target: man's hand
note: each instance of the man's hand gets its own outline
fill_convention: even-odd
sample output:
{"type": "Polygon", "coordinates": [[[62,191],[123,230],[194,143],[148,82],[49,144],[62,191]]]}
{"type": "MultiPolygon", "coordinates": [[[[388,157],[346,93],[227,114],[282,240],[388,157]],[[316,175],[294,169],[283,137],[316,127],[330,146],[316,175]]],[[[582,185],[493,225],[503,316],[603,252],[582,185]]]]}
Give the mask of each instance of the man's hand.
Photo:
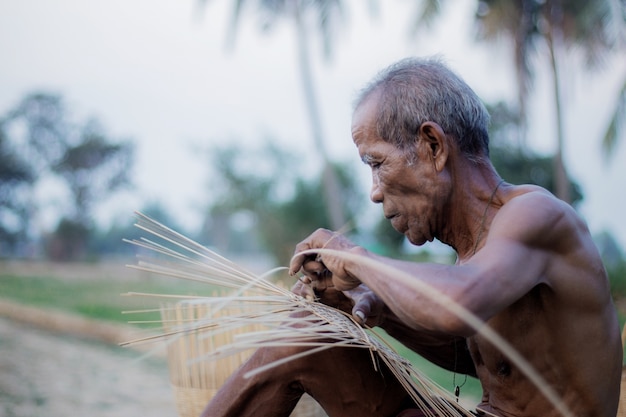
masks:
{"type": "Polygon", "coordinates": [[[315,249],[324,249],[342,252],[355,252],[362,249],[351,242],[341,234],[324,229],[319,229],[296,246],[295,254],[291,261],[289,271],[292,276],[300,271],[314,283],[314,287],[320,289],[334,286],[337,291],[349,290],[358,286],[360,282],[355,276],[351,275],[346,267],[348,263],[345,259],[338,255],[324,254],[315,252],[315,249]]]}
{"type": "Polygon", "coordinates": [[[354,304],[353,300],[342,292],[335,289],[331,284],[331,286],[325,285],[330,282],[330,278],[312,281],[306,276],[300,278],[292,288],[292,292],[311,300],[315,300],[322,303],[341,310],[351,315],[354,304]]]}
{"type": "Polygon", "coordinates": [[[372,291],[368,287],[362,284],[352,290],[344,291],[343,294],[351,300],[353,305],[351,312],[352,316],[359,324],[373,327],[381,325],[383,321],[384,302],[372,291]]]}
{"type": "Polygon", "coordinates": [[[384,302],[366,286],[362,284],[352,290],[342,291],[338,291],[333,287],[326,286],[322,289],[316,287],[316,283],[327,282],[328,279],[311,282],[308,277],[301,277],[292,288],[293,292],[309,299],[314,299],[322,303],[341,310],[351,315],[359,324],[374,327],[382,324],[383,318],[384,302]]]}

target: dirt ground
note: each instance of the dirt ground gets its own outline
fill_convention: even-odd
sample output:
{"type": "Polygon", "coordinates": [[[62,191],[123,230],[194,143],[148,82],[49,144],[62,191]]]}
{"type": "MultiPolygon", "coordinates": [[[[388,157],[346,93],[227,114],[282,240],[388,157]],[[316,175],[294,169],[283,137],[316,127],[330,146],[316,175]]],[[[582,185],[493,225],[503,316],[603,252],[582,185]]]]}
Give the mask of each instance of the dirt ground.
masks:
{"type": "MultiPolygon", "coordinates": [[[[152,417],[178,417],[178,413],[164,355],[157,351],[147,357],[144,352],[96,341],[45,330],[22,322],[0,317],[0,417],[57,417],[78,416],[103,417],[133,417],[145,415],[152,417]]],[[[308,396],[299,405],[291,417],[325,417],[326,413],[308,396]]]]}
{"type": "Polygon", "coordinates": [[[57,417],[77,416],[108,417],[134,417],[147,414],[152,417],[173,417],[177,415],[172,391],[169,382],[165,360],[157,357],[138,360],[142,356],[138,352],[115,346],[49,332],[0,317],[0,417],[34,417],[38,416],[57,417]]]}
{"type": "MultiPolygon", "coordinates": [[[[94,321],[58,310],[35,308],[0,298],[0,417],[56,417],[79,416],[102,417],[133,417],[146,415],[152,417],[178,417],[173,389],[170,385],[165,349],[159,349],[147,358],[142,350],[118,347],[119,342],[133,340],[138,334],[126,326],[94,321]]],[[[26,263],[12,262],[0,262],[2,272],[21,276],[50,276],[70,281],[89,279],[129,282],[142,282],[146,274],[125,267],[123,262],[89,265],[74,264],[26,263]]],[[[304,414],[301,407],[293,415],[320,417],[326,415],[308,399],[304,414]]]]}

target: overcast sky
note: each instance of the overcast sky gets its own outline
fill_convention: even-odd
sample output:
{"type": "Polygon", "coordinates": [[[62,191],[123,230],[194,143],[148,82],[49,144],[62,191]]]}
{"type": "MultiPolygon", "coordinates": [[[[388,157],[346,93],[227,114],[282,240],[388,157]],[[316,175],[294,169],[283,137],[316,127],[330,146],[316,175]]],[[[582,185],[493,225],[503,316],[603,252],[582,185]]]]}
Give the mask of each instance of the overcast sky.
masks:
{"type": "MultiPolygon", "coordinates": [[[[230,139],[253,144],[270,135],[291,148],[296,147],[305,163],[316,163],[304,107],[291,26],[282,24],[269,34],[259,33],[255,18],[244,18],[234,51],[226,52],[225,41],[231,1],[211,0],[204,11],[198,14],[195,0],[110,0],[97,2],[80,0],[5,0],[0,3],[0,114],[4,114],[28,92],[44,90],[62,94],[78,121],[95,115],[113,138],[133,138],[137,143],[138,158],[133,177],[139,188],[98,209],[103,221],[129,216],[148,200],[159,200],[187,227],[199,227],[199,208],[209,201],[205,186],[207,171],[193,147],[230,139]]],[[[508,49],[473,45],[471,19],[474,1],[460,0],[447,12],[445,22],[419,33],[419,37],[409,38],[409,22],[414,13],[414,1],[384,1],[377,18],[369,18],[362,1],[349,1],[348,18],[335,40],[333,60],[323,63],[316,48],[314,72],[325,135],[334,159],[358,158],[350,137],[351,102],[355,92],[381,68],[405,56],[440,54],[487,102],[514,100],[514,80],[508,49]]],[[[579,209],[593,231],[610,230],[626,248],[626,138],[621,141],[609,164],[602,159],[599,145],[626,68],[626,55],[614,58],[605,71],[591,76],[575,65],[567,68],[564,79],[567,144],[565,158],[572,177],[582,185],[586,201],[579,209]]],[[[531,105],[531,147],[542,154],[553,151],[557,139],[553,125],[549,78],[539,72],[531,105]]]]}

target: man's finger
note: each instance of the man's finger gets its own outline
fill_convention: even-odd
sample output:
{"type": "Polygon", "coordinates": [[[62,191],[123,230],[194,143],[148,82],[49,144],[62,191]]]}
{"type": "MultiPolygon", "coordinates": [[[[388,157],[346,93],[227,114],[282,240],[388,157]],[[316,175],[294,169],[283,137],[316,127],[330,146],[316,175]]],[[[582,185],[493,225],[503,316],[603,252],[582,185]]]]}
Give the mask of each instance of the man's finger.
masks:
{"type": "Polygon", "coordinates": [[[365,315],[361,310],[358,310],[353,313],[354,317],[357,322],[362,325],[365,324],[366,320],[366,316],[365,315]]]}
{"type": "Polygon", "coordinates": [[[305,259],[305,255],[296,255],[291,259],[289,269],[289,274],[292,276],[296,275],[300,270],[301,269],[305,259]]]}
{"type": "Polygon", "coordinates": [[[294,255],[290,262],[289,273],[293,276],[301,269],[307,258],[311,257],[315,258],[315,255],[310,253],[304,254],[301,253],[316,248],[323,248],[328,240],[332,233],[331,231],[324,229],[318,229],[311,235],[308,238],[296,245],[294,255]]]}
{"type": "Polygon", "coordinates": [[[294,285],[291,290],[292,292],[310,300],[315,300],[315,294],[314,290],[311,285],[311,280],[307,277],[304,276],[299,278],[294,285]]]}
{"type": "Polygon", "coordinates": [[[363,298],[362,298],[356,302],[352,310],[352,314],[355,320],[361,324],[365,324],[371,312],[371,306],[369,302],[363,298]]]}

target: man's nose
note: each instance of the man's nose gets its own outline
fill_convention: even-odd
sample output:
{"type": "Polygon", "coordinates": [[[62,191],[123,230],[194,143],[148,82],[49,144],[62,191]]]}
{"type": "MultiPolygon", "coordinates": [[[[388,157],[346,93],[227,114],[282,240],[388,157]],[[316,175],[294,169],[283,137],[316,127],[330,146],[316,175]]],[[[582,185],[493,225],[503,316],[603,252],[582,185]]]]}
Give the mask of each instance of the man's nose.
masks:
{"type": "Polygon", "coordinates": [[[370,195],[370,199],[375,203],[382,203],[383,201],[383,194],[380,187],[378,180],[374,177],[370,195]]]}

